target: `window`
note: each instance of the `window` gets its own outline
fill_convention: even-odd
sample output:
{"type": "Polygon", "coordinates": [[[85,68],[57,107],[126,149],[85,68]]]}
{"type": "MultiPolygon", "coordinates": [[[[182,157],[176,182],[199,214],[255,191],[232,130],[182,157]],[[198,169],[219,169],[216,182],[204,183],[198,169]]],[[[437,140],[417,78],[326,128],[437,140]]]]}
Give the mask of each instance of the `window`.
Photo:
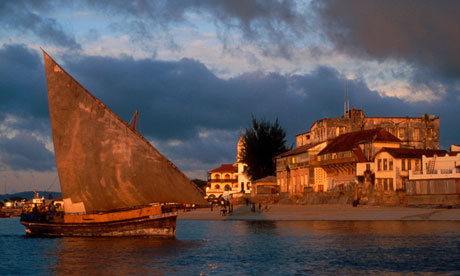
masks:
{"type": "Polygon", "coordinates": [[[230,185],[226,184],[228,185],[225,185],[225,191],[231,191],[231,189],[230,185]]]}
{"type": "Polygon", "coordinates": [[[336,136],[337,136],[341,135],[345,133],[346,127],[344,126],[338,126],[340,127],[336,127],[336,136]]]}
{"type": "Polygon", "coordinates": [[[389,170],[392,171],[393,169],[393,161],[391,158],[389,161],[389,170]]]}
{"type": "Polygon", "coordinates": [[[389,188],[392,192],[394,190],[393,185],[393,180],[391,177],[389,180],[389,188]]]}
{"type": "Polygon", "coordinates": [[[431,138],[432,134],[433,130],[432,132],[433,129],[432,128],[428,128],[427,130],[427,134],[428,138],[431,138]]]}
{"type": "Polygon", "coordinates": [[[383,169],[385,172],[388,168],[387,160],[385,157],[383,160],[383,169]]]}
{"type": "Polygon", "coordinates": [[[403,139],[406,137],[405,128],[399,128],[398,131],[398,138],[403,139]]]}
{"type": "Polygon", "coordinates": [[[216,189],[220,189],[220,185],[218,184],[217,184],[213,187],[216,189]]]}
{"type": "Polygon", "coordinates": [[[220,175],[218,174],[216,174],[215,177],[215,179],[220,179],[220,175]]]}
{"type": "Polygon", "coordinates": [[[370,171],[370,164],[366,164],[366,171],[370,171]]]}
{"type": "Polygon", "coordinates": [[[407,169],[410,170],[411,170],[411,160],[409,159],[407,159],[407,169]]]}
{"type": "Polygon", "coordinates": [[[382,185],[382,179],[380,178],[376,178],[376,184],[374,188],[376,189],[374,190],[381,189],[382,185]]]}
{"type": "Polygon", "coordinates": [[[378,171],[381,171],[382,169],[382,159],[378,159],[378,171]]]}
{"type": "Polygon", "coordinates": [[[420,129],[418,128],[414,128],[413,131],[413,140],[418,141],[420,138],[420,129]]]}
{"type": "Polygon", "coordinates": [[[415,160],[415,169],[416,171],[420,171],[421,170],[420,165],[420,160],[415,160]]]}
{"type": "Polygon", "coordinates": [[[383,180],[384,190],[388,190],[388,185],[387,180],[385,177],[383,180]]]}
{"type": "Polygon", "coordinates": [[[228,174],[226,174],[225,177],[225,179],[230,179],[230,175],[228,174]]]}
{"type": "Polygon", "coordinates": [[[323,192],[324,190],[324,186],[322,185],[318,185],[318,192],[323,192]]]}

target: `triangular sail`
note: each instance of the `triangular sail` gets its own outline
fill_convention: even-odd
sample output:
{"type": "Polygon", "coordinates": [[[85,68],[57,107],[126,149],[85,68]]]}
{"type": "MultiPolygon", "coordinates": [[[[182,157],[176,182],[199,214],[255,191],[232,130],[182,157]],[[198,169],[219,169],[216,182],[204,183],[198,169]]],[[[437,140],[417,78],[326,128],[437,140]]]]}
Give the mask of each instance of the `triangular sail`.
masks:
{"type": "Polygon", "coordinates": [[[63,198],[68,199],[75,204],[83,204],[85,212],[105,211],[143,205],[156,202],[161,203],[166,202],[207,204],[198,189],[186,176],[167,159],[163,156],[144,138],[97,99],[68,74],[49,56],[44,52],[45,65],[51,122],[56,160],[63,198]]]}

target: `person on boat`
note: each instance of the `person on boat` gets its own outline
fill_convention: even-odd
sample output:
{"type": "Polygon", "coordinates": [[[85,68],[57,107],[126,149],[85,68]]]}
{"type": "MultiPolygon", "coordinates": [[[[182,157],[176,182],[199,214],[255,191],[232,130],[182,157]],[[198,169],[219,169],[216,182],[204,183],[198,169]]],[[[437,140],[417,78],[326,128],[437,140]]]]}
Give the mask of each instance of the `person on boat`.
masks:
{"type": "Polygon", "coordinates": [[[54,213],[56,210],[54,203],[54,201],[53,201],[49,204],[48,208],[49,212],[54,213]]]}
{"type": "Polygon", "coordinates": [[[39,213],[39,210],[37,204],[34,204],[34,206],[32,210],[32,213],[37,214],[39,213]]]}

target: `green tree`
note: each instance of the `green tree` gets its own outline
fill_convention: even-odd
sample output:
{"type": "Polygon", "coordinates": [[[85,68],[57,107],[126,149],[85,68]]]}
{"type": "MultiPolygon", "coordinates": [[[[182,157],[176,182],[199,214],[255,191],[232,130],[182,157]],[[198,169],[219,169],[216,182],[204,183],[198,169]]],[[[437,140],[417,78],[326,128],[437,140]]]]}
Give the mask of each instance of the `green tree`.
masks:
{"type": "Polygon", "coordinates": [[[247,166],[245,172],[251,180],[256,180],[271,175],[275,175],[275,166],[273,158],[278,155],[290,149],[286,147],[286,133],[280,125],[277,118],[273,124],[263,119],[259,121],[254,117],[252,117],[252,126],[245,129],[242,141],[242,149],[239,157],[247,166]]]}
{"type": "Polygon", "coordinates": [[[194,179],[192,180],[191,180],[202,192],[203,193],[205,194],[206,184],[207,186],[207,181],[199,179],[194,179]]]}

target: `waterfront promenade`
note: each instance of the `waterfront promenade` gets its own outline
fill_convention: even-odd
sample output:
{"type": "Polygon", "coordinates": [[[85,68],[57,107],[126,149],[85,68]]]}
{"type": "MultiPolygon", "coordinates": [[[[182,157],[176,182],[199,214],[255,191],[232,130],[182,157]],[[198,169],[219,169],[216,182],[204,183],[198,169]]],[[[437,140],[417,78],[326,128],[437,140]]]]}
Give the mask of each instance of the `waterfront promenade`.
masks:
{"type": "Polygon", "coordinates": [[[275,205],[268,205],[267,211],[264,204],[259,212],[256,205],[256,212],[251,212],[250,206],[242,205],[235,206],[233,214],[224,216],[221,215],[219,207],[215,207],[213,211],[208,208],[203,208],[186,212],[179,212],[178,217],[179,220],[262,220],[285,221],[318,221],[322,220],[329,221],[413,221],[460,221],[460,209],[411,208],[401,207],[360,206],[354,207],[347,205],[295,205],[273,204],[275,205]]]}

